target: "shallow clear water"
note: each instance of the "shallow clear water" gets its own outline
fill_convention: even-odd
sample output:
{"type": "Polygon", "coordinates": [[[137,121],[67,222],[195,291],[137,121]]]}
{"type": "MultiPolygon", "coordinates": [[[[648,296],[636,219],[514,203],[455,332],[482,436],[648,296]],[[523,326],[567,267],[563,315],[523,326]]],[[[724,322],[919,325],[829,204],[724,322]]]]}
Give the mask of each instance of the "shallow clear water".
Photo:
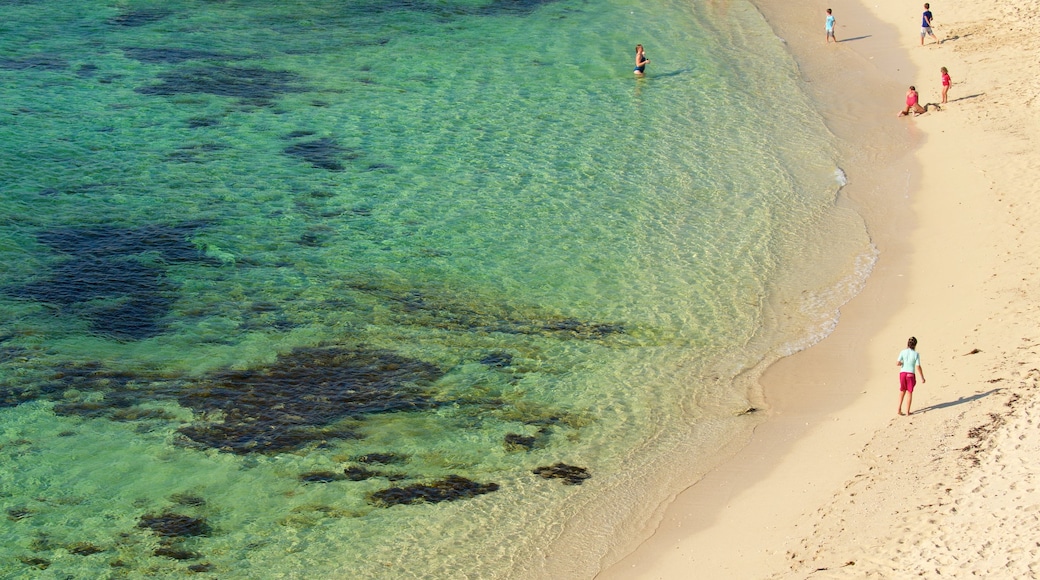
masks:
{"type": "Polygon", "coordinates": [[[841,179],[826,130],[799,87],[796,68],[756,11],[745,2],[675,3],[568,2],[224,2],[101,3],[2,1],[0,124],[0,459],[2,575],[119,577],[193,572],[221,577],[510,577],[589,573],[634,520],[698,470],[722,444],[750,428],[748,369],[821,338],[869,268],[873,256],[859,218],[834,206],[841,179]],[[578,486],[532,472],[558,462],[588,470],[578,486]],[[633,46],[640,41],[652,60],[647,78],[632,79],[633,46]],[[390,506],[386,497],[418,497],[427,500],[390,506]],[[453,489],[448,502],[433,486],[453,489]]]}

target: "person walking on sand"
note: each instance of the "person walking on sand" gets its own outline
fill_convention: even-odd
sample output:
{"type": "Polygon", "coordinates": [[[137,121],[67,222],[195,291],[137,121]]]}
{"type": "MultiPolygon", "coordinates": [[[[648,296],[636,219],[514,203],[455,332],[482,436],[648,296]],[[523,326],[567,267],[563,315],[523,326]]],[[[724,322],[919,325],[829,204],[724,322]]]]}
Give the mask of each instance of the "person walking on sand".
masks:
{"type": "Polygon", "coordinates": [[[637,43],[636,47],[635,64],[634,74],[638,76],[644,75],[646,65],[651,61],[645,56],[643,45],[637,43]]]}
{"type": "Polygon", "coordinates": [[[946,105],[947,99],[948,91],[952,83],[946,67],[941,67],[940,71],[941,73],[942,84],[941,103],[946,105]]]}
{"type": "Polygon", "coordinates": [[[826,37],[825,42],[828,43],[832,40],[837,43],[834,33],[835,18],[832,14],[832,9],[828,8],[826,11],[827,17],[826,15],[825,27],[826,37]]]}
{"type": "Polygon", "coordinates": [[[906,116],[913,112],[915,116],[926,112],[926,109],[919,104],[919,96],[914,86],[910,86],[906,96],[906,106],[897,116],[901,117],[906,116]]]}
{"type": "Polygon", "coordinates": [[[905,396],[907,402],[905,415],[910,416],[913,391],[916,384],[916,376],[920,375],[921,384],[926,382],[921,364],[920,356],[915,349],[918,340],[914,337],[909,337],[907,344],[907,348],[900,352],[896,365],[901,367],[899,378],[900,384],[900,393],[898,414],[903,416],[903,401],[905,396]]]}
{"type": "Polygon", "coordinates": [[[924,11],[922,15],[921,44],[923,46],[926,35],[931,36],[936,42],[938,45],[939,41],[932,29],[932,23],[933,17],[929,3],[924,3],[924,11]]]}

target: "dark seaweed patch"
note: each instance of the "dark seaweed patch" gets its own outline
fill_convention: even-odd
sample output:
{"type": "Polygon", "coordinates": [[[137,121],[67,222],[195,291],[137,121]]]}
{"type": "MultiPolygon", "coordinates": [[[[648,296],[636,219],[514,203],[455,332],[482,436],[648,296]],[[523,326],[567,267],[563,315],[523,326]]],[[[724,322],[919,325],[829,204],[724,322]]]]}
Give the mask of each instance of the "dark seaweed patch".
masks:
{"type": "Polygon", "coordinates": [[[8,519],[12,521],[20,521],[32,516],[36,512],[25,506],[17,506],[6,509],[8,519]]]}
{"type": "Polygon", "coordinates": [[[78,67],[75,72],[76,75],[81,78],[89,78],[94,77],[98,70],[98,68],[96,65],[90,64],[85,64],[78,67]]]}
{"type": "Polygon", "coordinates": [[[500,351],[489,354],[480,360],[480,363],[493,368],[500,368],[512,366],[513,357],[511,353],[500,351]]]}
{"type": "Polygon", "coordinates": [[[187,568],[190,572],[197,573],[203,573],[212,571],[214,569],[214,565],[210,563],[204,563],[192,565],[187,568]]]}
{"type": "Polygon", "coordinates": [[[19,561],[28,566],[41,570],[45,570],[52,564],[49,560],[39,557],[19,556],[19,561]]]}
{"type": "Polygon", "coordinates": [[[344,469],[344,475],[351,481],[363,481],[375,477],[379,477],[383,475],[382,473],[357,466],[352,466],[344,469]]]}
{"type": "Polygon", "coordinates": [[[226,61],[241,60],[247,57],[214,52],[172,47],[150,48],[133,47],[123,49],[124,54],[131,59],[150,64],[176,64],[193,60],[209,60],[226,61]]]}
{"type": "Polygon", "coordinates": [[[0,58],[0,69],[9,70],[26,70],[30,69],[45,70],[64,70],[68,68],[68,62],[63,58],[55,55],[43,54],[34,55],[17,58],[8,57],[0,58]]]}
{"type": "Polygon", "coordinates": [[[150,530],[157,535],[163,538],[184,538],[196,536],[209,536],[213,530],[203,518],[196,518],[171,512],[165,512],[158,515],[145,515],[140,518],[137,527],[150,530]]]}
{"type": "Polygon", "coordinates": [[[206,500],[200,496],[184,493],[178,493],[171,495],[169,499],[173,502],[180,505],[192,507],[200,507],[206,505],[206,500]]]}
{"type": "Polygon", "coordinates": [[[329,428],[333,423],[346,417],[360,417],[367,414],[429,409],[439,405],[422,388],[436,380],[444,373],[431,364],[382,351],[327,349],[300,349],[281,357],[269,368],[245,371],[226,371],[178,398],[182,405],[203,413],[219,412],[223,414],[223,423],[197,424],[182,428],[180,432],[198,443],[234,453],[275,452],[298,448],[312,441],[353,436],[350,430],[329,428]]]}
{"type": "Polygon", "coordinates": [[[425,326],[452,331],[477,332],[494,332],[510,334],[551,336],[584,340],[598,340],[625,333],[625,327],[620,324],[590,322],[570,317],[520,318],[508,312],[484,311],[466,305],[446,303],[432,299],[425,293],[418,291],[396,293],[385,289],[359,284],[349,286],[356,290],[379,297],[403,313],[400,323],[404,324],[425,326]]]}
{"type": "Polygon", "coordinates": [[[197,229],[196,223],[178,226],[148,226],[137,228],[68,228],[44,231],[37,235],[38,241],[67,257],[53,267],[48,277],[21,287],[5,290],[9,294],[59,306],[90,321],[92,330],[106,336],[122,340],[139,340],[160,334],[165,329],[162,321],[177,299],[176,287],[165,278],[163,265],[192,262],[206,261],[199,249],[186,239],[197,229]],[[163,264],[154,264],[156,257],[163,264]]]}
{"type": "Polygon", "coordinates": [[[345,479],[345,475],[340,473],[325,471],[316,471],[300,474],[298,477],[301,482],[306,483],[328,483],[345,479]]]}
{"type": "Polygon", "coordinates": [[[169,10],[154,8],[145,8],[141,9],[127,10],[107,21],[112,25],[130,27],[138,27],[157,22],[167,17],[173,13],[169,10]]]}
{"type": "Polygon", "coordinates": [[[565,485],[580,485],[585,480],[591,477],[587,469],[580,467],[565,464],[561,462],[547,467],[538,467],[532,472],[546,479],[554,478],[561,479],[565,485]]]}
{"type": "Polygon", "coordinates": [[[406,459],[396,454],[390,453],[372,453],[359,456],[355,458],[356,461],[368,464],[396,464],[401,463],[406,459]]]}
{"type": "Polygon", "coordinates": [[[504,439],[504,446],[507,451],[528,451],[534,448],[536,442],[536,438],[532,436],[528,436],[517,434],[507,434],[504,439]]]}
{"type": "Polygon", "coordinates": [[[177,560],[192,560],[202,558],[199,553],[189,550],[179,548],[168,545],[157,548],[152,552],[156,556],[165,557],[177,560]]]}
{"type": "Polygon", "coordinates": [[[188,128],[201,128],[217,126],[220,124],[220,120],[206,117],[195,117],[188,119],[187,124],[188,128]]]}
{"type": "Polygon", "coordinates": [[[284,94],[303,92],[301,77],[293,72],[241,67],[213,65],[181,68],[176,70],[162,72],[158,75],[160,83],[135,89],[140,94],[160,96],[172,96],[180,94],[207,94],[251,100],[261,106],[266,106],[268,101],[284,94]]]}
{"type": "Polygon", "coordinates": [[[332,171],[340,171],[344,169],[343,160],[356,159],[360,155],[354,150],[340,146],[338,142],[332,138],[327,137],[294,144],[287,147],[282,151],[286,154],[302,159],[315,167],[332,171]]]}
{"type": "Polygon", "coordinates": [[[67,547],[67,550],[74,555],[87,556],[103,552],[105,551],[104,549],[86,542],[78,542],[67,547]]]}
{"type": "Polygon", "coordinates": [[[412,504],[421,502],[436,503],[446,501],[453,501],[469,498],[499,490],[499,485],[495,483],[481,484],[457,475],[449,475],[444,479],[428,484],[416,484],[404,487],[395,487],[372,493],[369,497],[371,503],[383,507],[388,507],[393,505],[412,504]]]}

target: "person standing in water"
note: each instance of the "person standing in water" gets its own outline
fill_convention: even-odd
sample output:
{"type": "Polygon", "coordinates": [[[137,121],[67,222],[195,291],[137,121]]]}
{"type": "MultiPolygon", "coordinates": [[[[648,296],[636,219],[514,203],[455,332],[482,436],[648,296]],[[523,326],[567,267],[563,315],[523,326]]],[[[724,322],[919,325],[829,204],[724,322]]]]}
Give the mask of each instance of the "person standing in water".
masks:
{"type": "Polygon", "coordinates": [[[942,88],[941,99],[941,103],[945,104],[947,101],[948,91],[952,83],[950,76],[946,67],[941,67],[940,71],[941,73],[942,88]]]}
{"type": "Polygon", "coordinates": [[[644,74],[646,65],[651,61],[645,56],[643,45],[637,43],[636,50],[634,75],[641,76],[644,74]]]}
{"type": "Polygon", "coordinates": [[[837,44],[836,38],[834,32],[835,18],[832,14],[832,9],[828,8],[826,11],[827,17],[826,15],[825,27],[826,37],[825,42],[828,43],[832,40],[837,44]]]}
{"type": "Polygon", "coordinates": [[[900,393],[898,414],[903,416],[903,401],[905,396],[907,402],[905,415],[910,415],[913,391],[916,384],[916,376],[920,375],[922,384],[926,382],[921,364],[920,356],[915,349],[918,341],[915,337],[909,337],[907,344],[907,348],[900,352],[897,364],[901,369],[899,377],[900,383],[900,393]]]}

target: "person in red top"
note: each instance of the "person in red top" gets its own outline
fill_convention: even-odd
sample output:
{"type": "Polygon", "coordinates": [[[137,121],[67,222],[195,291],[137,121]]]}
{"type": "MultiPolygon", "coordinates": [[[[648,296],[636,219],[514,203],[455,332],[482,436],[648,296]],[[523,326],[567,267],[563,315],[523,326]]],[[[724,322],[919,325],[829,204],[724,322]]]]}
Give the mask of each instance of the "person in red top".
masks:
{"type": "Polygon", "coordinates": [[[923,113],[927,111],[919,104],[919,96],[914,86],[910,86],[906,96],[906,107],[897,116],[906,116],[913,112],[915,116],[923,113]]]}
{"type": "Polygon", "coordinates": [[[942,86],[941,101],[943,104],[947,103],[947,94],[950,87],[952,83],[946,67],[941,67],[940,71],[941,71],[942,86]]]}

